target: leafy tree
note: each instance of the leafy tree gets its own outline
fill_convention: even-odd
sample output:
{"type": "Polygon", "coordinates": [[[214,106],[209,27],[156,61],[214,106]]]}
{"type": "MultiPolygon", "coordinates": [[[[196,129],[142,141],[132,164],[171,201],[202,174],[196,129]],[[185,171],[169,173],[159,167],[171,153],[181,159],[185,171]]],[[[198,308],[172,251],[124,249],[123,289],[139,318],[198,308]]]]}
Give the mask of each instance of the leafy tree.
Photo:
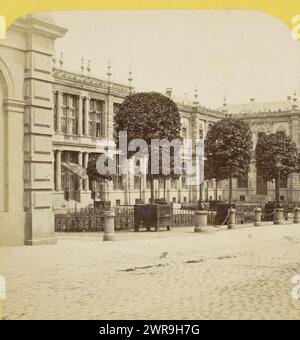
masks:
{"type": "MultiPolygon", "coordinates": [[[[142,139],[147,142],[149,155],[148,164],[148,178],[151,182],[151,201],[153,204],[154,198],[154,187],[153,183],[154,179],[176,177],[174,166],[174,149],[171,147],[170,175],[163,175],[162,170],[161,156],[160,158],[159,174],[151,174],[150,168],[151,160],[151,141],[154,139],[167,139],[171,142],[175,139],[181,139],[181,118],[176,104],[169,98],[159,93],[153,92],[142,92],[127,96],[114,117],[115,137],[116,142],[118,145],[118,135],[120,131],[127,131],[128,143],[133,139],[137,138],[142,139]]],[[[134,154],[128,154],[130,158],[134,154]]],[[[161,155],[161,150],[158,151],[161,155]]]]}
{"type": "Polygon", "coordinates": [[[250,163],[252,155],[252,150],[253,146],[252,135],[249,124],[242,120],[230,117],[228,117],[215,123],[207,134],[205,141],[205,156],[207,160],[207,168],[209,168],[206,178],[214,178],[218,181],[220,180],[229,179],[229,203],[232,203],[232,178],[239,178],[246,179],[250,168],[250,163]]]}
{"type": "Polygon", "coordinates": [[[256,161],[256,166],[260,169],[265,180],[275,182],[276,201],[279,202],[280,198],[280,179],[286,178],[291,174],[295,172],[299,172],[299,154],[296,145],[291,138],[287,136],[282,132],[279,132],[271,134],[262,134],[259,138],[255,151],[256,161]]]}

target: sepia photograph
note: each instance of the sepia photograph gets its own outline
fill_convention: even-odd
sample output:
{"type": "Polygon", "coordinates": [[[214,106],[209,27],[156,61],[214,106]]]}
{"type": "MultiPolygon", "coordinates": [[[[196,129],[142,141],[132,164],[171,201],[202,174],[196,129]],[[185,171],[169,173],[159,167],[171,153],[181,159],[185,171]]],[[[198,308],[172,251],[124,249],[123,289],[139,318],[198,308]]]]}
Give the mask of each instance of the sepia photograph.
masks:
{"type": "Polygon", "coordinates": [[[55,10],[31,13],[17,19],[0,38],[0,320],[106,320],[98,329],[99,335],[119,335],[130,338],[138,335],[199,335],[198,322],[183,330],[175,320],[298,320],[300,316],[300,44],[297,38],[298,29],[292,30],[283,21],[261,10],[212,9],[202,10],[55,10]],[[156,320],[139,328],[112,325],[107,320],[156,320]],[[162,320],[174,320],[167,326],[161,326],[162,320]]]}

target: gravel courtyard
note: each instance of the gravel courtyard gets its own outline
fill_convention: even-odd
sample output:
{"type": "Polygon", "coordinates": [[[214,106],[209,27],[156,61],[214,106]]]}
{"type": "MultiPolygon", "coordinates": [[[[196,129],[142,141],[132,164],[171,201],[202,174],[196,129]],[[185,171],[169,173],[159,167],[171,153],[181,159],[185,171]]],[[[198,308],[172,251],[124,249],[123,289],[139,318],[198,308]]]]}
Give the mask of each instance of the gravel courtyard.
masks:
{"type": "Polygon", "coordinates": [[[194,233],[192,228],[180,228],[170,232],[150,233],[118,233],[116,242],[102,242],[102,234],[58,234],[58,244],[51,246],[21,247],[0,247],[0,274],[6,278],[7,290],[7,298],[4,304],[4,319],[300,319],[300,301],[292,298],[292,277],[300,274],[300,225],[287,225],[281,226],[265,225],[258,228],[250,227],[229,231],[223,230],[213,234],[204,234],[194,233]]]}

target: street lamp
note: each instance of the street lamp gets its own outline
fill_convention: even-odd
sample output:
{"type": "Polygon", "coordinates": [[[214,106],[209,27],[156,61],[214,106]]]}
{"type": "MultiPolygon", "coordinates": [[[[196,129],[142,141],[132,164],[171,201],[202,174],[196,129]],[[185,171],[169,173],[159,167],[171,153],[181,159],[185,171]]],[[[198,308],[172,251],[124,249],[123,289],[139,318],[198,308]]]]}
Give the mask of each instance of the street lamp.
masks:
{"type": "Polygon", "coordinates": [[[281,208],[280,195],[281,177],[281,171],[282,163],[279,157],[277,157],[276,160],[277,177],[276,194],[276,198],[277,208],[281,208]]]}

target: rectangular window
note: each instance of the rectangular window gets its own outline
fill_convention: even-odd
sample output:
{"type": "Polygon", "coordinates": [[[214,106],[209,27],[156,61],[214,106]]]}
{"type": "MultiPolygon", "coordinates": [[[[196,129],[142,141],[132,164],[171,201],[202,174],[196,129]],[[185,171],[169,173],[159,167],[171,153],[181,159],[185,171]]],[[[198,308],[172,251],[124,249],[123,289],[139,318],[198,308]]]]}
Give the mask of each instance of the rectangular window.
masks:
{"type": "Polygon", "coordinates": [[[90,100],[89,119],[89,136],[94,137],[98,138],[102,137],[102,118],[104,110],[104,101],[92,98],[90,100]]]}
{"type": "Polygon", "coordinates": [[[237,188],[248,188],[248,174],[247,177],[243,179],[241,178],[237,178],[237,188]]]}
{"type": "Polygon", "coordinates": [[[187,137],[187,128],[183,127],[185,128],[182,128],[182,136],[185,140],[187,137]]]}
{"type": "Polygon", "coordinates": [[[268,192],[267,187],[267,182],[264,178],[263,176],[263,172],[261,168],[257,167],[256,172],[256,191],[258,195],[267,195],[268,192]]]}
{"type": "Polygon", "coordinates": [[[280,180],[280,188],[286,189],[287,187],[288,189],[288,179],[285,175],[284,177],[282,176],[280,180]]]}
{"type": "Polygon", "coordinates": [[[177,183],[178,181],[177,180],[172,178],[171,181],[171,189],[175,189],[176,191],[177,187],[177,183]]]}
{"type": "Polygon", "coordinates": [[[140,190],[141,177],[139,176],[134,176],[134,190],[140,190]]]}
{"type": "Polygon", "coordinates": [[[64,134],[71,135],[76,135],[78,132],[78,117],[79,101],[79,97],[71,94],[64,93],[63,96],[63,105],[62,110],[61,125],[62,131],[64,134]]]}

